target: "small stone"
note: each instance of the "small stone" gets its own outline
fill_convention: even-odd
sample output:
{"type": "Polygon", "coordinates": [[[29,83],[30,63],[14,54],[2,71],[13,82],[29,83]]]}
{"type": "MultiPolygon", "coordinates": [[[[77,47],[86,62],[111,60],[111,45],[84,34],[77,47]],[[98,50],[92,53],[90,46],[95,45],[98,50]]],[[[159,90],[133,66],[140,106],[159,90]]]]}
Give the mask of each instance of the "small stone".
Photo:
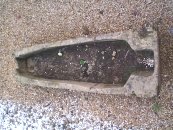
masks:
{"type": "Polygon", "coordinates": [[[47,106],[51,105],[52,102],[50,101],[48,102],[47,102],[42,106],[45,107],[49,107],[47,106]]]}
{"type": "Polygon", "coordinates": [[[152,2],[152,0],[146,0],[146,2],[145,0],[146,4],[151,4],[152,2]]]}
{"type": "Polygon", "coordinates": [[[104,55],[104,51],[103,51],[100,53],[104,55]]]}
{"type": "Polygon", "coordinates": [[[112,57],[112,60],[116,59],[114,58],[116,57],[112,57]]]}
{"type": "Polygon", "coordinates": [[[173,34],[173,28],[172,26],[169,30],[169,32],[172,36],[173,34]]]}
{"type": "Polygon", "coordinates": [[[60,52],[59,51],[58,56],[62,56],[62,53],[60,52]]]}
{"type": "Polygon", "coordinates": [[[170,76],[168,75],[163,75],[164,78],[165,76],[165,78],[170,76]]]}
{"type": "Polygon", "coordinates": [[[115,57],[116,55],[116,51],[113,51],[112,56],[115,57]]]}

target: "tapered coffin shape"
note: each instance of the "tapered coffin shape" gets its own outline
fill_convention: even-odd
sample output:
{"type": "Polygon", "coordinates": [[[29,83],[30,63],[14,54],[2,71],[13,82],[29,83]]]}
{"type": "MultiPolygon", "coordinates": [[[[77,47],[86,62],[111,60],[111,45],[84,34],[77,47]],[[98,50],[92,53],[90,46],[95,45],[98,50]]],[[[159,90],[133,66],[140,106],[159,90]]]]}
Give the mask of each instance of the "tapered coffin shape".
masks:
{"type": "Polygon", "coordinates": [[[154,57],[153,52],[149,50],[135,51],[131,48],[127,42],[122,40],[106,40],[108,41],[103,41],[87,42],[82,44],[70,45],[58,47],[37,53],[24,58],[16,59],[23,62],[27,65],[20,68],[23,72],[32,74],[32,75],[45,78],[52,79],[64,80],[79,81],[95,83],[116,84],[124,84],[128,79],[132,73],[140,71],[153,72],[154,68],[154,57]]]}
{"type": "Polygon", "coordinates": [[[90,92],[106,94],[123,94],[127,95],[132,94],[136,94],[136,96],[142,97],[146,96],[148,97],[152,97],[157,95],[157,87],[159,84],[159,55],[157,39],[157,32],[150,30],[145,37],[142,37],[136,32],[129,31],[124,32],[120,32],[96,36],[71,39],[67,40],[50,43],[46,43],[37,45],[17,51],[14,55],[17,62],[16,79],[22,83],[44,87],[56,88],[90,92]]]}

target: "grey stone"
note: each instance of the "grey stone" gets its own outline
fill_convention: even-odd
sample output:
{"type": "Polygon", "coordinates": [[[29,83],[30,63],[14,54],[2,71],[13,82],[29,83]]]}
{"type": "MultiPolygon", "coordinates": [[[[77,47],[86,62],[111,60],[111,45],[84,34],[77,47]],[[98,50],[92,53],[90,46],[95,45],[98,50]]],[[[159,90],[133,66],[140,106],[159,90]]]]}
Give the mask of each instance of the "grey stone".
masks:
{"type": "Polygon", "coordinates": [[[136,50],[149,49],[153,51],[154,53],[154,58],[155,66],[153,74],[149,76],[145,76],[140,74],[132,74],[124,86],[120,85],[112,85],[97,83],[78,82],[74,81],[54,80],[35,77],[31,75],[24,74],[17,71],[16,72],[16,76],[17,80],[23,83],[45,87],[56,88],[73,90],[89,92],[107,94],[118,94],[129,95],[134,94],[139,97],[152,97],[157,95],[157,89],[159,82],[159,56],[157,38],[157,33],[154,31],[149,31],[146,37],[140,37],[138,32],[134,32],[130,30],[129,31],[112,33],[108,34],[90,37],[86,37],[67,40],[63,41],[59,41],[52,43],[38,44],[40,45],[33,46],[29,48],[25,48],[22,50],[16,52],[15,54],[15,58],[20,58],[25,57],[31,54],[37,53],[47,49],[54,48],[59,46],[72,45],[80,43],[89,42],[97,40],[109,40],[113,39],[124,40],[128,42],[132,49],[136,50]]]}

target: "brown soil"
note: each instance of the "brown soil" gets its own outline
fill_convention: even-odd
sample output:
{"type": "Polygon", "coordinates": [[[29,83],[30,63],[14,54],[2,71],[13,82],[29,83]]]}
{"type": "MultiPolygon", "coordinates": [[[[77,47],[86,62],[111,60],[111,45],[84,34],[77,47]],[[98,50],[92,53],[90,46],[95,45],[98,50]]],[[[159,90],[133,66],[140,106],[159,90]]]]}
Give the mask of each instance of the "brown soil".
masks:
{"type": "Polygon", "coordinates": [[[154,69],[154,55],[152,51],[147,50],[143,50],[135,52],[135,51],[131,49],[127,42],[120,40],[115,40],[113,41],[103,41],[91,42],[80,44],[75,45],[58,47],[56,48],[34,54],[26,58],[22,59],[18,59],[19,63],[24,63],[28,64],[24,66],[18,65],[22,67],[18,69],[20,70],[26,71],[35,76],[44,77],[44,78],[64,80],[80,81],[96,83],[117,84],[125,84],[128,79],[133,72],[145,70],[145,71],[154,69]]]}

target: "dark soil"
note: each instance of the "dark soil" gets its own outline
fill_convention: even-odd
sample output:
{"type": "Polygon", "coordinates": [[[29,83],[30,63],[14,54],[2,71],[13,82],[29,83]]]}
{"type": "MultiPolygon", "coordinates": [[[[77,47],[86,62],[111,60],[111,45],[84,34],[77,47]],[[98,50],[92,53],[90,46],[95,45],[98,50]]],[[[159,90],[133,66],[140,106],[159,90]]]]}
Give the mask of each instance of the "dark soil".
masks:
{"type": "Polygon", "coordinates": [[[135,51],[131,49],[127,42],[120,40],[114,41],[102,41],[90,43],[86,43],[68,46],[64,46],[51,49],[42,52],[31,56],[25,59],[27,66],[27,72],[28,72],[36,76],[52,79],[67,80],[80,81],[98,83],[115,84],[119,83],[120,84],[124,84],[128,79],[131,74],[132,73],[138,70],[153,70],[154,67],[153,56],[154,55],[152,51],[147,50],[135,52],[135,51]],[[150,59],[150,61],[147,60],[150,59]]]}

